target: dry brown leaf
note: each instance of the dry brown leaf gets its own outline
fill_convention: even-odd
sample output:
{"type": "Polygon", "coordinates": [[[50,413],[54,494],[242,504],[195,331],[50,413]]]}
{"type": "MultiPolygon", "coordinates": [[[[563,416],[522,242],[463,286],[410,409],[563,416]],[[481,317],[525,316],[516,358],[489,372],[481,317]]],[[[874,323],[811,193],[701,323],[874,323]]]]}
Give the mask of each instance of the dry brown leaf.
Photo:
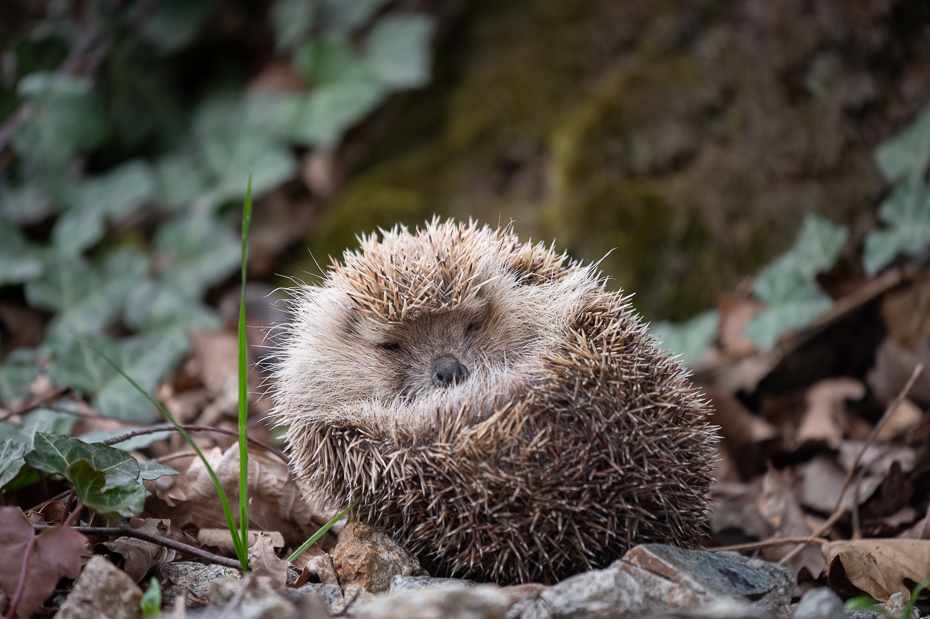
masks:
{"type": "Polygon", "coordinates": [[[922,410],[910,400],[905,398],[885,424],[879,431],[874,440],[879,443],[889,441],[904,434],[909,430],[922,422],[924,415],[922,410]]]}
{"type": "Polygon", "coordinates": [[[276,556],[274,549],[275,545],[273,536],[264,532],[259,532],[253,537],[250,531],[250,542],[248,553],[250,569],[258,576],[266,575],[270,577],[274,583],[281,587],[286,586],[288,562],[276,556]]]}
{"type": "MultiPolygon", "coordinates": [[[[226,554],[231,555],[235,555],[235,549],[232,541],[232,537],[228,529],[212,528],[199,529],[197,536],[197,540],[200,544],[214,547],[226,554]]],[[[279,532],[267,532],[255,530],[250,530],[248,543],[250,546],[255,543],[259,536],[269,536],[271,540],[273,547],[278,548],[284,547],[285,541],[279,532]]]]}
{"type": "MultiPolygon", "coordinates": [[[[887,474],[894,462],[898,462],[903,472],[909,472],[914,469],[916,454],[914,449],[903,445],[877,444],[872,443],[868,446],[862,456],[860,466],[866,468],[869,473],[879,474],[883,476],[887,474]]],[[[864,444],[864,441],[843,441],[840,446],[837,461],[846,471],[853,465],[864,444]]]]}
{"type": "Polygon", "coordinates": [[[726,354],[735,357],[753,352],[756,348],[753,342],[745,334],[745,329],[752,317],[764,308],[764,304],[747,295],[738,296],[731,294],[723,294],[718,298],[717,307],[719,314],[718,338],[723,349],[726,354]]]}
{"type": "MultiPolygon", "coordinates": [[[[879,397],[891,402],[906,384],[916,365],[921,362],[925,367],[930,367],[930,342],[925,338],[920,339],[913,350],[907,348],[890,337],[886,337],[876,352],[876,365],[867,374],[867,382],[879,397]]],[[[917,380],[908,393],[908,397],[923,406],[930,406],[930,372],[924,372],[917,380]]]]}
{"type": "Polygon", "coordinates": [[[293,562],[294,567],[301,569],[301,573],[296,582],[291,586],[296,589],[308,582],[314,582],[326,584],[339,584],[333,561],[332,556],[322,550],[318,544],[314,543],[293,562]]]}
{"type": "Polygon", "coordinates": [[[909,596],[912,589],[930,573],[930,540],[875,538],[871,539],[830,542],[822,547],[823,557],[828,567],[828,581],[832,589],[853,593],[849,590],[849,583],[880,601],[886,601],[894,592],[901,592],[909,596]]]}
{"type": "MultiPolygon", "coordinates": [[[[177,551],[156,544],[135,538],[125,537],[120,537],[113,541],[103,543],[111,551],[119,554],[125,559],[123,570],[138,583],[142,580],[152,567],[160,566],[175,559],[177,555],[177,551]]],[[[131,518],[129,523],[132,528],[147,533],[164,537],[171,538],[171,521],[153,519],[131,518]]]]}
{"type": "Polygon", "coordinates": [[[832,448],[836,448],[842,439],[848,426],[846,400],[861,400],[865,394],[865,386],[859,381],[847,378],[821,380],[809,388],[806,395],[806,409],[796,436],[798,444],[813,442],[823,443],[832,448]]]}
{"type": "Polygon", "coordinates": [[[57,527],[46,529],[36,537],[32,526],[19,508],[6,506],[0,509],[0,586],[8,598],[12,598],[19,585],[27,548],[32,546],[25,576],[25,583],[17,611],[20,617],[30,617],[54,591],[57,583],[64,576],[76,578],[81,568],[81,552],[88,540],[70,527],[57,527]]]}
{"type": "Polygon", "coordinates": [[[706,391],[707,396],[712,402],[714,411],[711,416],[711,422],[720,426],[725,449],[740,466],[741,470],[753,470],[763,455],[758,444],[778,437],[778,431],[775,427],[751,412],[737,399],[725,391],[710,387],[706,391]]]}
{"type": "MultiPolygon", "coordinates": [[[[798,485],[790,471],[779,471],[770,467],[763,479],[762,508],[760,512],[776,529],[775,537],[803,537],[811,535],[812,531],[806,523],[804,514],[795,495],[794,490],[798,485]]],[[[804,567],[816,579],[824,569],[823,557],[816,547],[806,547],[803,551],[785,565],[797,575],[804,567]]],[[[777,561],[790,552],[792,547],[784,546],[764,549],[763,554],[768,561],[777,561]]]]}
{"type": "MultiPolygon", "coordinates": [[[[837,464],[831,456],[819,455],[801,467],[804,477],[801,489],[801,504],[811,509],[824,513],[831,513],[835,507],[846,476],[844,470],[837,464]]],[[[884,474],[868,475],[861,481],[858,494],[858,505],[862,504],[871,497],[885,478],[884,474]]],[[[845,510],[853,506],[854,493],[851,488],[845,494],[842,506],[845,510]]]]}
{"type": "MultiPolygon", "coordinates": [[[[288,544],[298,545],[311,536],[326,519],[302,500],[301,492],[283,462],[254,448],[249,454],[248,489],[252,504],[250,515],[251,526],[259,530],[280,532],[288,544]]],[[[155,495],[172,508],[188,501],[191,505],[191,523],[199,528],[216,528],[225,529],[227,525],[217,493],[205,468],[199,459],[192,459],[188,467],[175,476],[158,478],[154,486],[155,495]]],[[[226,491],[233,512],[238,514],[239,461],[237,445],[223,452],[219,447],[208,451],[205,455],[226,491]]]]}
{"type": "Polygon", "coordinates": [[[921,337],[930,338],[930,271],[925,271],[924,275],[911,285],[886,293],[881,302],[881,314],[889,335],[894,340],[908,347],[913,348],[921,337]]]}

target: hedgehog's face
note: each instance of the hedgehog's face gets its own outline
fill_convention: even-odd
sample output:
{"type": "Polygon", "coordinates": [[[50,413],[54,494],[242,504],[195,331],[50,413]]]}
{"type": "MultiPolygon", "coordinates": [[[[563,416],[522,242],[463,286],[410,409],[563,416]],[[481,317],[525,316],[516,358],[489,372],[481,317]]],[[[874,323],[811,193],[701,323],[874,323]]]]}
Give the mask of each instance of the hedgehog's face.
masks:
{"type": "Polygon", "coordinates": [[[442,225],[413,236],[402,230],[388,233],[382,241],[364,238],[361,251],[346,254],[343,265],[336,265],[321,286],[304,288],[293,306],[296,314],[279,371],[278,411],[293,420],[344,421],[371,424],[410,422],[407,427],[426,427],[439,411],[460,408],[460,402],[469,402],[469,411],[480,417],[479,403],[514,394],[531,363],[546,338],[557,338],[588,292],[587,273],[580,269],[563,269],[553,278],[546,269],[561,264],[555,255],[542,248],[506,244],[511,240],[491,230],[442,225]]]}

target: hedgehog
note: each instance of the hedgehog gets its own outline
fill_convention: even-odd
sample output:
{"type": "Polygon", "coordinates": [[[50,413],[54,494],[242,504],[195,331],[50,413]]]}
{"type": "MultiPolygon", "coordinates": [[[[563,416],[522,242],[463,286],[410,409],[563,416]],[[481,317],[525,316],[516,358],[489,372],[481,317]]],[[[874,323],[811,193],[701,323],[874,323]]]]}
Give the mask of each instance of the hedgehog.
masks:
{"type": "Polygon", "coordinates": [[[506,583],[553,582],[582,571],[607,565],[636,543],[661,542],[692,548],[705,532],[716,434],[706,418],[710,408],[678,358],[663,350],[622,291],[610,291],[595,265],[585,265],[542,244],[521,243],[511,230],[435,219],[411,233],[404,225],[359,238],[360,248],[334,260],[318,285],[292,289],[291,318],[280,337],[272,416],[282,426],[294,476],[304,486],[306,499],[334,507],[357,503],[353,518],[381,527],[411,551],[432,574],[506,583]]]}

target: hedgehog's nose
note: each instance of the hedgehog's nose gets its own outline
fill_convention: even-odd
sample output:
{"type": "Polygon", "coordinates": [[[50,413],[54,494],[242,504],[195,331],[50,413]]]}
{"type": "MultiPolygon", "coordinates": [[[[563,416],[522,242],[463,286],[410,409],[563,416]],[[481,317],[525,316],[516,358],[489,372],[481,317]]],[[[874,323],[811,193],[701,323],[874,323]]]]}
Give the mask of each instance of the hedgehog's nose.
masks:
{"type": "Polygon", "coordinates": [[[434,385],[438,387],[446,387],[463,380],[467,378],[469,374],[468,369],[453,356],[449,355],[438,358],[433,362],[431,378],[434,385]]]}

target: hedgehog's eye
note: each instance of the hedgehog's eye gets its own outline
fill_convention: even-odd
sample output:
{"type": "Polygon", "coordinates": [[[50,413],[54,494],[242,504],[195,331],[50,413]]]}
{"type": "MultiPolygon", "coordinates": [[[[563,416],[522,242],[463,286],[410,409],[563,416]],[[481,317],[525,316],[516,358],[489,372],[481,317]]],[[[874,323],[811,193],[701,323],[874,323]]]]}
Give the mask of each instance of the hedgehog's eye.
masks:
{"type": "Polygon", "coordinates": [[[401,348],[399,343],[393,342],[386,342],[378,345],[381,348],[393,352],[400,351],[401,348]]]}
{"type": "Polygon", "coordinates": [[[481,326],[477,323],[472,323],[467,326],[465,333],[467,337],[468,336],[472,335],[478,331],[480,327],[481,326]]]}

